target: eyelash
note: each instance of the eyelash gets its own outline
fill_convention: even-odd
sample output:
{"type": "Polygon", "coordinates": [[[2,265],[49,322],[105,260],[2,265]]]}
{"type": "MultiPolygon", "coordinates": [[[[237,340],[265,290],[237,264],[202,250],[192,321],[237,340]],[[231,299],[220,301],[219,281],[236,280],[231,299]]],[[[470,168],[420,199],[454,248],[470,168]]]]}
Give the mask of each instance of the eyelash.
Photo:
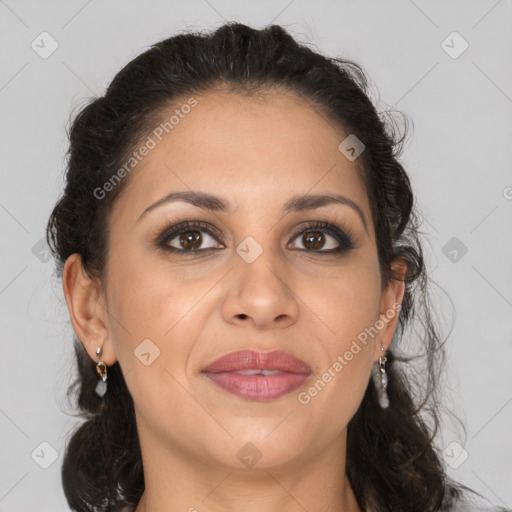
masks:
{"type": "MultiPolygon", "coordinates": [[[[179,249],[168,245],[168,242],[175,238],[176,236],[189,231],[196,231],[205,232],[213,237],[222,243],[222,236],[206,222],[186,220],[166,230],[157,238],[156,245],[165,251],[181,255],[193,255],[209,251],[218,250],[213,248],[201,249],[179,249]]],[[[292,236],[291,242],[306,232],[315,230],[327,232],[330,235],[340,244],[338,248],[326,250],[319,250],[297,249],[304,252],[309,252],[321,254],[339,254],[347,252],[355,248],[352,235],[346,230],[344,231],[336,226],[324,221],[316,221],[308,223],[298,232],[292,236]]]]}

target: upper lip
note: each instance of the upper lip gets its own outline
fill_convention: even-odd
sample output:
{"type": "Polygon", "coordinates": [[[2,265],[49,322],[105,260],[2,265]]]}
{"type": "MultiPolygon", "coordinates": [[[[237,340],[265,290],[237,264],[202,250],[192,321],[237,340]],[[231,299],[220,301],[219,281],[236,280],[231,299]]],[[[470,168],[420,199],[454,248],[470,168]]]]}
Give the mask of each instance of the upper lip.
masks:
{"type": "Polygon", "coordinates": [[[285,352],[278,350],[267,352],[261,352],[253,350],[239,350],[220,357],[204,368],[203,372],[216,373],[251,369],[274,370],[279,370],[285,372],[309,374],[311,370],[308,364],[301,360],[285,352]]]}

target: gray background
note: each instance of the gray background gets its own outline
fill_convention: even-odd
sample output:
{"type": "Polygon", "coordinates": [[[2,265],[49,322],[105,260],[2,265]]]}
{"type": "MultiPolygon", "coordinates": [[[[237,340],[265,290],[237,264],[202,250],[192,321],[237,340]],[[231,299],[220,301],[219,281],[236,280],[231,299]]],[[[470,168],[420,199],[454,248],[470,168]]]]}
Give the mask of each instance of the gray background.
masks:
{"type": "Polygon", "coordinates": [[[447,406],[461,416],[467,432],[446,421],[438,443],[445,452],[448,473],[498,504],[512,506],[512,438],[512,271],[511,266],[512,162],[512,70],[510,65],[512,6],[511,0],[461,2],[447,1],[259,1],[198,0],[185,2],[79,1],[48,2],[0,0],[1,64],[0,68],[1,156],[0,222],[2,227],[0,294],[2,338],[0,405],[1,454],[0,459],[0,511],[47,511],[68,510],[60,484],[60,467],[65,437],[76,421],[66,414],[65,390],[72,373],[71,329],[60,283],[52,276],[53,268],[41,240],[49,214],[61,190],[66,146],[65,128],[71,112],[88,97],[101,93],[117,71],[148,45],[186,28],[216,28],[225,21],[237,20],[258,28],[273,22],[283,25],[301,40],[310,42],[326,54],[352,58],[364,66],[371,79],[380,111],[393,106],[414,120],[403,158],[425,218],[426,246],[432,278],[447,292],[455,308],[441,291],[436,301],[449,331],[447,378],[443,386],[447,406]],[[58,49],[45,60],[30,45],[39,43],[45,30],[58,42],[58,49]],[[463,39],[449,35],[456,30],[470,46],[460,55],[463,39]]]}

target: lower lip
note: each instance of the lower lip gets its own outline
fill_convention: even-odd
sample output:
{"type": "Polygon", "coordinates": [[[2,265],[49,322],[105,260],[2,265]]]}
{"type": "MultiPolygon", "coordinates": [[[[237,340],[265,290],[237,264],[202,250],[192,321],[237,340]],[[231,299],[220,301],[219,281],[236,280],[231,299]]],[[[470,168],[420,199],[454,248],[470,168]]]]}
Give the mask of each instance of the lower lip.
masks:
{"type": "Polygon", "coordinates": [[[219,387],[233,394],[245,399],[262,401],[275,399],[291,392],[304,384],[310,375],[305,374],[286,372],[279,374],[266,376],[262,374],[251,376],[242,375],[234,372],[227,372],[213,373],[205,372],[205,375],[215,383],[219,387]]]}

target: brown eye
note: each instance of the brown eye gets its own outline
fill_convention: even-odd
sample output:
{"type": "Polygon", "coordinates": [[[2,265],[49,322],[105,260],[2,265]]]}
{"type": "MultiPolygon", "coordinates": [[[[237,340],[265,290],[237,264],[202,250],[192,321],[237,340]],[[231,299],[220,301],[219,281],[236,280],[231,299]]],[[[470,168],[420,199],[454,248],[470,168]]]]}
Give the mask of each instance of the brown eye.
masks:
{"type": "Polygon", "coordinates": [[[350,236],[345,233],[340,229],[328,223],[322,222],[317,222],[309,225],[295,236],[293,239],[298,239],[303,247],[294,247],[308,252],[331,253],[338,253],[347,251],[356,247],[355,246],[350,236]]]}
{"type": "Polygon", "coordinates": [[[202,233],[199,231],[187,231],[179,234],[179,242],[181,246],[185,249],[191,249],[196,250],[200,247],[202,240],[202,233]]]}
{"type": "Polygon", "coordinates": [[[213,235],[213,230],[205,223],[192,223],[188,221],[172,227],[160,236],[156,243],[160,247],[168,251],[181,254],[189,253],[190,255],[224,247],[218,241],[217,237],[213,235]],[[209,247],[204,247],[204,245],[209,245],[209,247]]]}
{"type": "Polygon", "coordinates": [[[176,250],[183,252],[194,252],[216,248],[217,247],[204,247],[203,244],[217,244],[216,239],[205,231],[189,230],[185,230],[167,239],[167,245],[176,250]]]}
{"type": "MultiPolygon", "coordinates": [[[[207,223],[187,221],[173,226],[157,238],[156,245],[166,251],[178,254],[188,254],[192,255],[225,248],[221,242],[222,236],[207,223]]],[[[291,247],[303,251],[323,254],[342,253],[355,248],[351,236],[336,226],[326,222],[314,222],[309,224],[300,232],[294,236],[292,240],[298,240],[299,247],[291,247]]]]}
{"type": "Polygon", "coordinates": [[[326,238],[322,232],[318,231],[311,231],[302,235],[302,241],[304,246],[314,250],[318,250],[322,248],[325,243],[326,238]]]}

